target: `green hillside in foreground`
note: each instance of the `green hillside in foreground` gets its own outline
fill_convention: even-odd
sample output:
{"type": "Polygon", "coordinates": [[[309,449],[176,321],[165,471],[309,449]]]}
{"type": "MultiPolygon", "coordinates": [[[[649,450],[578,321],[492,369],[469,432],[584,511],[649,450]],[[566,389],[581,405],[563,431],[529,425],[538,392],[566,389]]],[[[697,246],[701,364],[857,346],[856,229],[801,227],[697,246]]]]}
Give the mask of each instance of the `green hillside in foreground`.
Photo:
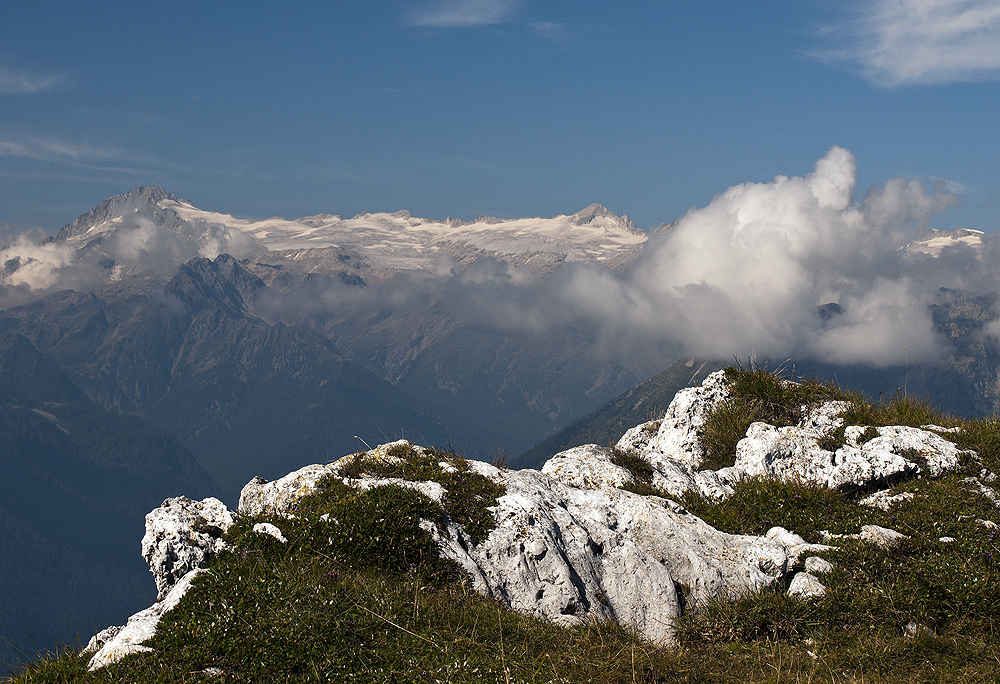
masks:
{"type": "MultiPolygon", "coordinates": [[[[918,495],[885,511],[858,505],[856,494],[792,483],[746,479],[723,504],[688,495],[682,505],[718,528],[731,533],[758,534],[777,524],[796,531],[809,542],[822,542],[821,529],[850,534],[866,523],[891,527],[908,537],[891,549],[846,539],[822,555],[835,566],[823,579],[829,591],[823,598],[797,601],[779,589],[717,602],[700,611],[690,611],[679,621],[677,646],[654,645],[619,627],[600,622],[568,630],[514,613],[475,593],[459,571],[440,558],[420,519],[449,514],[456,520],[481,521],[498,494],[463,480],[461,459],[450,455],[451,490],[468,493],[439,505],[411,490],[388,485],[360,493],[331,478],[299,506],[295,519],[271,518],[289,540],[286,545],[249,530],[263,518],[242,518],[226,535],[233,548],[218,555],[149,644],[155,648],[93,673],[86,672],[87,657],[70,650],[26,667],[11,682],[616,682],[995,682],[1000,676],[1000,546],[996,530],[976,521],[1000,518],[994,502],[969,490],[965,479],[1000,469],[1000,420],[955,420],[906,395],[876,406],[838,389],[811,389],[817,397],[846,396],[853,404],[848,419],[870,425],[933,423],[962,428],[947,438],[980,454],[957,471],[935,479],[913,478],[895,483],[892,491],[918,495]],[[324,515],[338,519],[337,535],[321,524],[324,515]],[[903,634],[910,622],[922,626],[914,638],[903,634]]],[[[734,433],[764,412],[798,412],[802,395],[761,374],[724,407],[734,433]]],[[[430,466],[413,463],[413,474],[430,466]]]]}

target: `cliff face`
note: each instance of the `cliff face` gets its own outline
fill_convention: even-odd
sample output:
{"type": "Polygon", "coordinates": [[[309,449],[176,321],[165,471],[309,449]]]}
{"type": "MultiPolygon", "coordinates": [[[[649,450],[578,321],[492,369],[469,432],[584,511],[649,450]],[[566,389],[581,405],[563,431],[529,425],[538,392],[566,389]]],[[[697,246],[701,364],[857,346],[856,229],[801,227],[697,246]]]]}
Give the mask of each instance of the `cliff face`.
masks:
{"type": "MultiPolygon", "coordinates": [[[[777,590],[803,601],[840,590],[824,586],[825,576],[836,568],[817,554],[836,556],[840,546],[873,544],[887,549],[909,540],[909,535],[859,518],[850,531],[807,530],[813,542],[779,525],[758,534],[734,534],[717,529],[676,501],[723,506],[751,482],[784,482],[849,493],[857,511],[887,510],[913,500],[914,493],[894,493],[887,485],[968,470],[963,486],[991,503],[995,478],[978,454],[944,438],[959,431],[941,426],[875,425],[882,421],[869,411],[867,425],[857,425],[860,406],[812,387],[813,401],[799,403],[803,394],[794,384],[774,379],[767,386],[783,404],[772,412],[774,424],[753,421],[733,453],[732,464],[714,470],[703,468],[711,454],[704,438],[727,408],[748,404],[747,374],[730,370],[713,373],[698,387],[679,391],[662,420],[633,427],[614,447],[582,446],[560,453],[539,470],[512,471],[398,441],[324,465],[310,465],[271,483],[257,477],[243,488],[236,517],[216,500],[171,499],[148,515],[143,550],[160,590],[160,603],[135,616],[125,627],[105,630],[91,642],[91,668],[99,668],[131,653],[144,651],[160,617],[204,571],[198,567],[213,554],[238,552],[240,542],[225,533],[239,518],[243,535],[266,536],[283,545],[306,535],[335,554],[340,538],[355,543],[360,534],[343,502],[360,500],[353,492],[410,491],[422,503],[408,513],[436,554],[454,563],[476,591],[515,610],[568,627],[606,619],[630,627],[655,643],[673,643],[678,619],[723,599],[777,590]]],[[[395,519],[366,520],[363,536],[371,553],[382,553],[395,519]]],[[[994,522],[970,516],[964,524],[970,529],[987,529],[994,522]]]]}

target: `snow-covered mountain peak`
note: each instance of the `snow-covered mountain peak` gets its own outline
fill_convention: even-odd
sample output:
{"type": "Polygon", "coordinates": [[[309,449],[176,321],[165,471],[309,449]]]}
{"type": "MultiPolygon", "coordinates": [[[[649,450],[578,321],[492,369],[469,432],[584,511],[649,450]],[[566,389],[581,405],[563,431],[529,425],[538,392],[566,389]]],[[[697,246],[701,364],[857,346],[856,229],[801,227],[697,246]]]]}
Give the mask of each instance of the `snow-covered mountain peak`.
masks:
{"type": "Polygon", "coordinates": [[[967,229],[941,230],[927,228],[911,242],[907,249],[910,254],[924,254],[935,257],[939,256],[944,249],[964,245],[976,249],[982,248],[985,232],[967,229]]]}
{"type": "Polygon", "coordinates": [[[55,238],[56,242],[65,242],[82,235],[94,232],[104,226],[114,229],[113,223],[117,223],[129,213],[138,213],[142,208],[165,201],[177,203],[185,202],[158,186],[142,186],[105,200],[61,229],[55,238]]]}
{"type": "Polygon", "coordinates": [[[620,261],[636,251],[649,237],[624,216],[617,216],[598,203],[574,214],[545,218],[500,219],[486,216],[469,222],[458,219],[434,220],[415,217],[407,210],[392,212],[362,212],[346,220],[339,215],[324,213],[293,220],[276,217],[258,220],[236,218],[228,214],[205,211],[156,187],[136,189],[108,200],[62,229],[55,240],[81,248],[116,231],[133,229],[144,219],[173,234],[198,235],[210,231],[215,235],[243,236],[271,252],[301,252],[305,250],[332,250],[353,255],[373,267],[395,269],[430,269],[442,254],[465,253],[470,249],[500,256],[548,255],[552,261],[620,261]]]}

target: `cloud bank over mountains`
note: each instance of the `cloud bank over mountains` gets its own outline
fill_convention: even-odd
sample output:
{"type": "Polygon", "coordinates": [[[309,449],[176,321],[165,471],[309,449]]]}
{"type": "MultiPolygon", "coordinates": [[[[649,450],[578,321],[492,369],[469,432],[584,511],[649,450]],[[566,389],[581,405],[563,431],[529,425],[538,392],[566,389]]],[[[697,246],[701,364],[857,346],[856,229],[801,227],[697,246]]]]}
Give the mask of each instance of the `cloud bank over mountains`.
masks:
{"type": "MultiPolygon", "coordinates": [[[[848,150],[833,146],[806,177],[778,177],[767,183],[743,183],[715,196],[706,207],[692,209],[668,231],[650,235],[639,258],[625,269],[611,270],[599,263],[567,263],[548,276],[490,257],[462,267],[442,254],[432,270],[404,271],[390,278],[369,278],[366,288],[336,278],[310,279],[268,291],[258,304],[261,314],[287,321],[319,313],[342,318],[386,310],[407,316],[440,311],[463,323],[549,335],[570,328],[583,331],[603,353],[628,365],[655,364],[686,354],[720,357],[814,358],[828,363],[886,365],[937,360],[948,352],[948,340],[935,331],[930,306],[958,291],[971,296],[1000,290],[991,241],[955,242],[930,254],[911,248],[936,215],[958,204],[958,197],[943,187],[901,177],[871,188],[858,200],[856,160],[848,150]]],[[[23,236],[0,250],[4,307],[64,288],[86,289],[107,281],[107,268],[96,261],[99,255],[135,272],[146,270],[165,277],[190,258],[228,253],[242,259],[260,249],[251,235],[222,225],[202,225],[178,232],[137,216],[130,227],[108,234],[96,249],[77,250],[60,242],[37,243],[23,236]]]]}
{"type": "MultiPolygon", "coordinates": [[[[857,178],[855,158],[848,151],[834,146],[807,177],[778,177],[770,183],[744,183],[716,196],[707,207],[690,210],[665,237],[649,244],[648,253],[621,289],[622,297],[611,309],[631,311],[629,324],[654,336],[671,335],[688,351],[723,358],[754,353],[772,357],[814,357],[828,362],[885,365],[908,359],[931,360],[944,351],[942,342],[934,332],[928,306],[936,300],[939,287],[962,288],[972,284],[948,263],[905,250],[916,229],[928,227],[932,216],[957,203],[957,197],[941,189],[929,190],[919,181],[896,179],[868,191],[860,202],[854,200],[857,178]],[[834,304],[835,315],[821,317],[819,306],[834,304]]],[[[974,269],[979,262],[977,252],[968,247],[953,255],[974,269]]]]}

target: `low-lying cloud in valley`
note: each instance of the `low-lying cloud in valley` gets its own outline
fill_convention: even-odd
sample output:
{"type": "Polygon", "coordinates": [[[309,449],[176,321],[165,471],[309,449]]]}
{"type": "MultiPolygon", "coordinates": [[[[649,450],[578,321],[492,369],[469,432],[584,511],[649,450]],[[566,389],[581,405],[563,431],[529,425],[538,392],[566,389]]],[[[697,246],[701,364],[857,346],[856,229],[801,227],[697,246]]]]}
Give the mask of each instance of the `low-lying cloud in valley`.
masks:
{"type": "MultiPolygon", "coordinates": [[[[948,353],[949,341],[934,328],[930,305],[942,302],[942,287],[972,296],[999,290],[989,239],[980,246],[956,243],[934,256],[909,248],[918,232],[930,226],[933,217],[958,203],[958,197],[940,185],[898,178],[873,187],[858,200],[856,162],[851,152],[834,146],[806,177],[776,177],[772,182],[739,184],[716,196],[706,207],[689,210],[668,232],[651,235],[640,258],[625,270],[613,271],[596,264],[566,264],[544,279],[526,269],[488,258],[461,269],[443,257],[433,271],[404,273],[387,280],[370,279],[365,288],[335,278],[298,282],[269,292],[258,304],[261,316],[289,321],[315,314],[344,318],[384,311],[415,316],[434,309],[460,322],[543,335],[568,329],[583,331],[601,353],[643,373],[685,354],[716,357],[813,358],[827,363],[883,365],[936,361],[948,353]]],[[[103,251],[133,271],[150,270],[165,277],[190,258],[228,252],[241,259],[258,248],[248,235],[219,225],[203,225],[195,235],[173,232],[141,219],[132,227],[109,235],[101,245],[103,251]]],[[[95,286],[102,270],[66,245],[20,239],[0,251],[7,306],[58,288],[95,286]]]]}

